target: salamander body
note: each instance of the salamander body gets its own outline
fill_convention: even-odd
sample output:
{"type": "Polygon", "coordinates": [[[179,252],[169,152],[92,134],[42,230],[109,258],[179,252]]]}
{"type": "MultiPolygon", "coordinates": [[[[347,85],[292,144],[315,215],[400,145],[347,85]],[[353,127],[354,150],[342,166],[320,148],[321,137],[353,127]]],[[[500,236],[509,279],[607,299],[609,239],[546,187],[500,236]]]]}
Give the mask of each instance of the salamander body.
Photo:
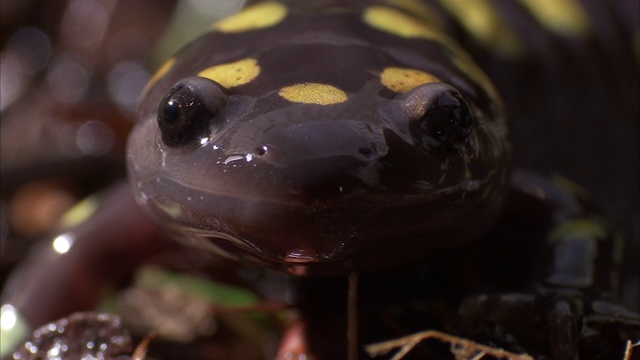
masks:
{"type": "MultiPolygon", "coordinates": [[[[294,301],[299,315],[278,352],[280,358],[305,355],[329,358],[346,354],[346,317],[344,276],[362,274],[361,297],[376,299],[360,305],[363,344],[432,326],[520,352],[561,359],[610,356],[640,333],[637,316],[610,302],[616,297],[622,248],[618,231],[592,205],[578,188],[566,181],[552,181],[514,168],[513,163],[536,163],[545,145],[534,137],[522,136],[533,128],[554,138],[574,131],[579,145],[581,123],[603,121],[604,114],[619,121],[637,120],[637,86],[620,85],[629,73],[638,75],[638,55],[632,37],[638,32],[638,21],[615,13],[634,4],[597,1],[564,1],[561,5],[538,1],[385,1],[259,2],[213,25],[212,30],[175,53],[158,71],[145,89],[138,111],[138,122],[129,138],[127,158],[130,183],[137,203],[169,237],[251,265],[293,275],[294,301]],[[514,155],[510,138],[526,139],[514,145],[535,149],[527,155],[514,155]],[[593,54],[578,65],[571,62],[581,53],[593,54]],[[616,336],[605,332],[609,326],[617,327],[616,336]],[[509,116],[515,124],[511,131],[506,123],[509,116]],[[595,32],[596,23],[608,31],[595,32]],[[603,72],[615,59],[617,66],[603,72]],[[529,324],[525,332],[516,324],[529,324]],[[599,91],[583,90],[588,85],[599,91]]],[[[60,309],[50,309],[31,322],[48,321],[60,309]]],[[[561,159],[565,147],[550,145],[561,159]]],[[[585,168],[580,160],[570,171],[585,168]]],[[[104,230],[89,224],[89,233],[104,230]]],[[[15,307],[30,309],[29,300],[15,307]]],[[[144,239],[135,248],[144,249],[144,239]]]]}

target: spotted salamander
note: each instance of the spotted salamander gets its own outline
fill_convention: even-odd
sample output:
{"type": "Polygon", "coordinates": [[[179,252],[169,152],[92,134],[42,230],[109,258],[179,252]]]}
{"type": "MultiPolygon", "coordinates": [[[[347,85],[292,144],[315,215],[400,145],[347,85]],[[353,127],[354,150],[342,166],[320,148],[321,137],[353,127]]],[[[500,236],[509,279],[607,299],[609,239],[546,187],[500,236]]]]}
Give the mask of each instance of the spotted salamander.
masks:
{"type": "Polygon", "coordinates": [[[298,310],[298,321],[285,336],[277,357],[310,356],[321,359],[344,357],[347,350],[344,276],[361,273],[359,318],[361,345],[430,326],[544,359],[604,358],[622,353],[624,342],[640,337],[638,315],[615,304],[622,249],[619,232],[589,202],[579,188],[566,180],[547,180],[526,171],[512,170],[514,159],[507,120],[507,108],[516,128],[547,127],[558,120],[570,124],[599,120],[603,110],[626,122],[634,113],[632,96],[621,87],[607,89],[608,97],[576,92],[586,86],[612,85],[631,74],[638,74],[638,21],[623,15],[630,2],[520,0],[516,1],[400,0],[363,2],[326,0],[315,3],[278,1],[259,2],[213,25],[212,30],[180,50],[159,69],[146,87],[138,111],[139,120],[129,139],[127,159],[133,196],[139,205],[116,206],[133,198],[121,187],[92,219],[65,233],[75,240],[66,260],[54,255],[36,277],[16,274],[14,281],[31,281],[26,288],[7,287],[5,300],[34,326],[91,306],[100,291],[88,288],[82,302],[55,303],[69,291],[80,294],[78,285],[65,280],[80,265],[88,283],[104,284],[121,278],[165,243],[146,240],[159,238],[148,214],[169,237],[252,265],[293,275],[294,305],[298,310]],[[127,261],[113,273],[100,266],[107,254],[127,261]],[[619,66],[586,78],[581,75],[606,66],[613,58],[619,66]],[[580,64],[570,62],[588,49],[595,55],[580,64]],[[595,25],[602,25],[609,33],[594,33],[595,25]],[[548,85],[564,81],[567,88],[548,85]],[[45,307],[39,300],[52,299],[45,307]]]}

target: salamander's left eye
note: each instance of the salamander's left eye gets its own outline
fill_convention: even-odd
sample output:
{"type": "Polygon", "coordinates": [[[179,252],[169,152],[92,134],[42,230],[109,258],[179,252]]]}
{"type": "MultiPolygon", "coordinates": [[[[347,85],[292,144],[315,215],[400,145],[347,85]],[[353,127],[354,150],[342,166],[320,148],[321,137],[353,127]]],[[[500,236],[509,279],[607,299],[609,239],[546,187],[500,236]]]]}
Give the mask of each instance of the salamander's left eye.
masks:
{"type": "Polygon", "coordinates": [[[426,149],[433,148],[440,148],[460,152],[468,142],[469,137],[473,129],[475,121],[470,108],[468,104],[456,89],[443,83],[430,83],[421,86],[403,95],[404,109],[409,118],[409,130],[417,145],[426,149]]]}
{"type": "Polygon", "coordinates": [[[170,91],[161,101],[158,109],[157,120],[162,136],[162,140],[167,146],[176,147],[184,145],[192,140],[207,136],[211,122],[227,104],[227,92],[221,85],[211,80],[200,77],[191,77],[182,80],[174,85],[170,91]]]}

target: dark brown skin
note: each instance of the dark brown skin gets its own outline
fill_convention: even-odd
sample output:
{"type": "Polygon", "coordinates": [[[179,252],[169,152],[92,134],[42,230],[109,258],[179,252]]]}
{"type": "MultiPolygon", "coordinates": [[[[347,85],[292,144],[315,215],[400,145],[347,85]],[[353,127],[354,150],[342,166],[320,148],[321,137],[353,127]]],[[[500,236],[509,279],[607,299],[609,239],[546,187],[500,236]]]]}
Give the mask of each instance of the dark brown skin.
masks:
{"type": "MultiPolygon", "coordinates": [[[[566,234],[569,246],[596,245],[599,255],[581,251],[559,251],[560,246],[541,245],[538,239],[547,237],[555,226],[581,218],[600,217],[589,204],[544,179],[530,173],[517,171],[513,177],[506,207],[513,210],[502,218],[500,224],[478,241],[462,249],[438,253],[419,262],[373,274],[360,276],[358,312],[360,335],[363,343],[370,344],[429,329],[444,329],[451,333],[501,347],[519,353],[528,353],[536,358],[572,359],[577,355],[585,359],[621,358],[626,340],[640,338],[640,316],[609,300],[615,291],[618,265],[612,262],[616,244],[616,229],[606,222],[602,224],[607,240],[577,232],[566,234]],[[582,272],[583,266],[569,267],[565,264],[593,266],[593,272],[582,272]]],[[[347,350],[344,335],[334,330],[346,327],[347,310],[346,305],[347,283],[344,279],[316,279],[300,278],[297,283],[300,295],[296,301],[304,331],[297,327],[292,327],[286,338],[304,337],[307,333],[307,347],[322,358],[342,358],[347,350]]],[[[441,348],[429,343],[412,351],[410,359],[447,358],[448,346],[441,348]]],[[[284,341],[281,355],[287,349],[296,354],[295,347],[284,341]]]]}
{"type": "MultiPolygon", "coordinates": [[[[590,289],[573,300],[580,303],[594,291],[614,292],[617,285],[607,274],[617,273],[620,260],[617,251],[590,238],[553,247],[542,244],[554,229],[591,213],[574,194],[545,181],[514,179],[509,197],[526,196],[522,201],[511,200],[509,210],[526,214],[513,220],[506,218],[470,252],[474,255],[488,251],[484,258],[459,260],[458,247],[480,238],[499,214],[507,194],[506,175],[510,158],[500,105],[490,90],[453,66],[456,56],[430,40],[401,38],[361,26],[360,19],[348,13],[325,15],[321,12],[307,13],[303,10],[272,27],[235,34],[209,33],[178,53],[175,65],[148,91],[140,111],[141,122],[130,138],[129,165],[139,199],[175,236],[240,259],[298,275],[336,275],[390,268],[419,259],[431,264],[449,248],[455,255],[439,274],[460,273],[460,263],[469,264],[461,278],[447,278],[457,290],[440,295],[450,304],[457,304],[464,295],[482,291],[510,291],[524,288],[532,282],[547,287],[590,289]],[[254,81],[227,88],[213,81],[185,77],[185,69],[196,72],[213,64],[223,64],[250,56],[256,59],[261,71],[254,81]],[[281,88],[297,83],[321,81],[345,90],[350,100],[332,105],[292,104],[275,95],[281,88]],[[405,94],[392,94],[374,76],[390,66],[427,70],[453,87],[439,83],[421,84],[405,94]],[[475,120],[459,141],[456,125],[444,130],[445,138],[435,136],[439,116],[457,95],[461,97],[475,120]],[[501,266],[494,252],[505,249],[504,256],[535,254],[533,263],[520,262],[513,272],[530,276],[510,278],[502,273],[511,260],[501,266]],[[311,37],[321,25],[325,33],[338,32],[345,23],[360,37],[355,40],[344,34],[331,46],[311,37]],[[222,51],[234,43],[262,44],[272,37],[280,40],[269,47],[259,45],[229,53],[222,51]],[[529,236],[512,230],[510,221],[529,231],[529,236]],[[466,279],[480,273],[497,282],[466,279]],[[600,246],[597,258],[581,247],[600,246]],[[330,66],[326,59],[341,57],[340,67],[330,66]],[[180,115],[172,113],[174,104],[185,104],[180,115]],[[180,97],[198,98],[194,106],[180,97]],[[604,277],[592,276],[593,269],[604,272],[604,277]],[[182,124],[178,132],[167,125],[182,124]],[[554,258],[554,264],[539,260],[554,258]],[[573,265],[584,264],[585,272],[573,265]]],[[[343,280],[299,280],[301,320],[287,337],[279,355],[299,352],[296,340],[308,335],[307,351],[328,359],[346,353],[345,333],[334,329],[346,328],[343,280]]],[[[565,294],[540,289],[532,292],[535,305],[528,305],[525,295],[510,307],[528,306],[549,315],[548,320],[531,325],[532,333],[509,345],[518,350],[552,354],[557,358],[572,358],[584,333],[562,319],[576,319],[576,310],[566,310],[565,294]],[[572,330],[558,339],[532,330],[549,328],[563,334],[566,325],[572,330]]],[[[364,314],[382,314],[398,299],[376,302],[382,295],[364,291],[367,302],[359,310],[364,314]]],[[[365,278],[362,288],[398,294],[398,289],[367,284],[388,284],[411,278],[405,269],[395,280],[380,281],[381,274],[365,278]]],[[[621,348],[625,336],[637,337],[637,316],[631,314],[631,330],[613,343],[621,348]]],[[[381,318],[369,316],[362,329],[382,329],[381,318]]],[[[486,331],[485,337],[505,344],[504,334],[486,331]]],[[[363,339],[385,339],[393,334],[369,334],[364,330],[363,339]]],[[[427,300],[431,287],[407,296],[427,300]]],[[[450,323],[441,317],[430,325],[437,328],[450,323]]],[[[491,311],[478,304],[477,313],[490,317],[491,311]]],[[[474,325],[464,326],[457,331],[474,333],[474,325]]],[[[516,310],[500,321],[516,321],[516,310]]],[[[465,312],[462,323],[473,318],[465,312]]],[[[458,114],[451,123],[461,121],[458,114]]]]}
{"type": "Polygon", "coordinates": [[[276,27],[234,34],[209,33],[178,53],[176,65],[148,91],[140,107],[140,122],[129,140],[129,169],[138,200],[174,234],[262,266],[301,274],[337,274],[378,269],[416,259],[433,249],[468,243],[487,230],[499,212],[504,194],[509,155],[504,120],[497,98],[494,103],[481,85],[470,80],[452,61],[468,62],[461,54],[452,54],[436,41],[395,38],[399,49],[385,49],[383,43],[389,35],[361,23],[359,13],[308,13],[304,10],[292,14],[276,27]],[[255,56],[261,71],[254,81],[221,91],[218,83],[204,78],[184,78],[194,62],[201,68],[255,56]],[[387,67],[415,68],[428,73],[432,57],[443,61],[432,73],[440,79],[451,79],[451,85],[439,82],[424,84],[398,95],[381,83],[378,75],[387,67]],[[282,87],[307,82],[328,84],[347,91],[349,101],[326,105],[291,103],[277,94],[282,87]],[[178,133],[163,129],[169,99],[161,100],[175,82],[174,101],[187,103],[179,89],[187,89],[203,102],[192,106],[193,123],[178,133]],[[345,38],[332,45],[313,38],[318,29],[336,36],[346,24],[362,33],[362,38],[345,38]],[[222,50],[234,43],[261,42],[274,36],[281,40],[275,45],[262,48],[248,47],[232,54],[222,50]],[[439,125],[438,111],[462,112],[451,116],[451,122],[468,121],[465,129],[446,123],[439,125]],[[340,71],[323,60],[340,58],[340,71]],[[410,55],[402,52],[414,46],[410,55]],[[414,64],[421,58],[425,65],[414,64]]]}
{"type": "MultiPolygon", "coordinates": [[[[346,281],[339,276],[362,271],[360,311],[361,344],[435,327],[510,349],[560,359],[619,356],[623,341],[640,337],[639,317],[607,301],[593,299],[615,298],[620,261],[616,232],[575,191],[521,172],[509,180],[510,151],[502,105],[488,85],[454,61],[468,61],[441,41],[398,37],[362,23],[360,12],[326,12],[304,9],[272,27],[238,33],[209,33],[175,55],[176,64],[147,90],[139,111],[140,121],[129,142],[129,168],[136,199],[172,237],[263,267],[301,276],[294,281],[299,318],[285,338],[279,356],[300,353],[338,359],[346,354],[346,281]],[[195,75],[207,67],[248,57],[255,58],[261,67],[257,78],[245,84],[229,86],[195,75]],[[345,91],[349,100],[327,105],[298,103],[278,94],[283,87],[307,82],[329,84],[345,91]],[[414,68],[436,76],[440,81],[421,83],[404,92],[395,91],[379,79],[387,67],[414,68]],[[582,219],[605,235],[571,230],[558,236],[557,229],[582,219]]],[[[20,297],[6,293],[34,325],[93,305],[103,285],[121,279],[165,244],[154,242],[141,209],[124,212],[120,198],[132,201],[122,189],[95,219],[79,228],[74,258],[30,262],[38,277],[16,275],[16,279],[44,279],[23,290],[29,300],[18,304],[20,297]],[[54,300],[78,289],[74,274],[79,267],[89,277],[85,303],[70,303],[68,308],[42,308],[31,294],[44,294],[54,300]],[[121,268],[105,275],[95,263],[115,258],[127,260],[121,268]]],[[[488,54],[464,34],[460,38],[475,53],[488,54]]],[[[446,14],[443,20],[453,35],[461,29],[446,14]]],[[[428,347],[416,356],[444,354],[428,347]]],[[[541,113],[516,108],[534,119],[541,113]]]]}

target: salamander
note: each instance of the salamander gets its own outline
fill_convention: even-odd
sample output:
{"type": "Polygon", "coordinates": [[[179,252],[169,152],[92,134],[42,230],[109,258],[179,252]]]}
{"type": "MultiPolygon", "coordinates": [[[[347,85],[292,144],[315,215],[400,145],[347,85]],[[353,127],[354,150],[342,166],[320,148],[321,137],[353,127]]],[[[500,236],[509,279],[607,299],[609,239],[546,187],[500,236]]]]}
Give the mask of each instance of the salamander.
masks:
{"type": "MultiPolygon", "coordinates": [[[[513,168],[514,158],[507,119],[509,114],[517,128],[547,127],[559,120],[569,125],[600,120],[603,109],[625,121],[634,119],[633,91],[610,90],[610,95],[591,104],[593,93],[575,93],[586,83],[609,84],[638,71],[638,56],[632,33],[638,29],[637,19],[612,26],[613,11],[628,5],[598,1],[565,1],[561,5],[538,1],[379,1],[369,2],[325,0],[314,4],[291,1],[262,1],[213,25],[212,30],[178,51],[153,76],[143,94],[137,114],[138,121],[129,138],[127,156],[131,193],[119,189],[120,198],[138,203],[119,214],[113,202],[108,210],[71,230],[77,263],[92,269],[101,253],[133,260],[119,270],[126,273],[156,251],[167,247],[148,223],[151,218],[170,238],[264,269],[290,274],[298,320],[285,335],[277,357],[309,356],[321,359],[346,356],[346,276],[361,274],[360,303],[359,357],[366,358],[361,345],[429,326],[541,358],[603,358],[622,353],[625,340],[638,341],[640,330],[638,315],[615,304],[622,250],[619,233],[576,186],[565,180],[550,180],[513,168]],[[119,239],[135,239],[133,252],[104,240],[91,243],[92,234],[109,234],[101,217],[117,224],[123,216],[129,221],[117,230],[126,235],[138,221],[145,226],[119,239]],[[580,76],[608,64],[607,50],[619,64],[606,78],[580,76]],[[593,51],[577,71],[563,73],[582,49],[593,51]],[[610,33],[593,33],[596,23],[605,23],[610,33]],[[92,256],[82,261],[81,243],[92,256]],[[524,86],[518,100],[511,90],[524,86]],[[548,85],[563,80],[567,89],[548,85]],[[437,311],[443,298],[449,310],[437,311]]],[[[69,304],[77,309],[61,309],[54,300],[65,295],[36,285],[23,290],[9,287],[4,300],[36,326],[90,305],[69,304]],[[43,311],[35,298],[49,297],[52,304],[43,311]]],[[[88,272],[89,282],[111,283],[123,275],[88,272]]],[[[36,276],[42,284],[65,277],[70,269],[36,276]]],[[[65,259],[56,256],[47,268],[54,268],[65,259]]]]}

